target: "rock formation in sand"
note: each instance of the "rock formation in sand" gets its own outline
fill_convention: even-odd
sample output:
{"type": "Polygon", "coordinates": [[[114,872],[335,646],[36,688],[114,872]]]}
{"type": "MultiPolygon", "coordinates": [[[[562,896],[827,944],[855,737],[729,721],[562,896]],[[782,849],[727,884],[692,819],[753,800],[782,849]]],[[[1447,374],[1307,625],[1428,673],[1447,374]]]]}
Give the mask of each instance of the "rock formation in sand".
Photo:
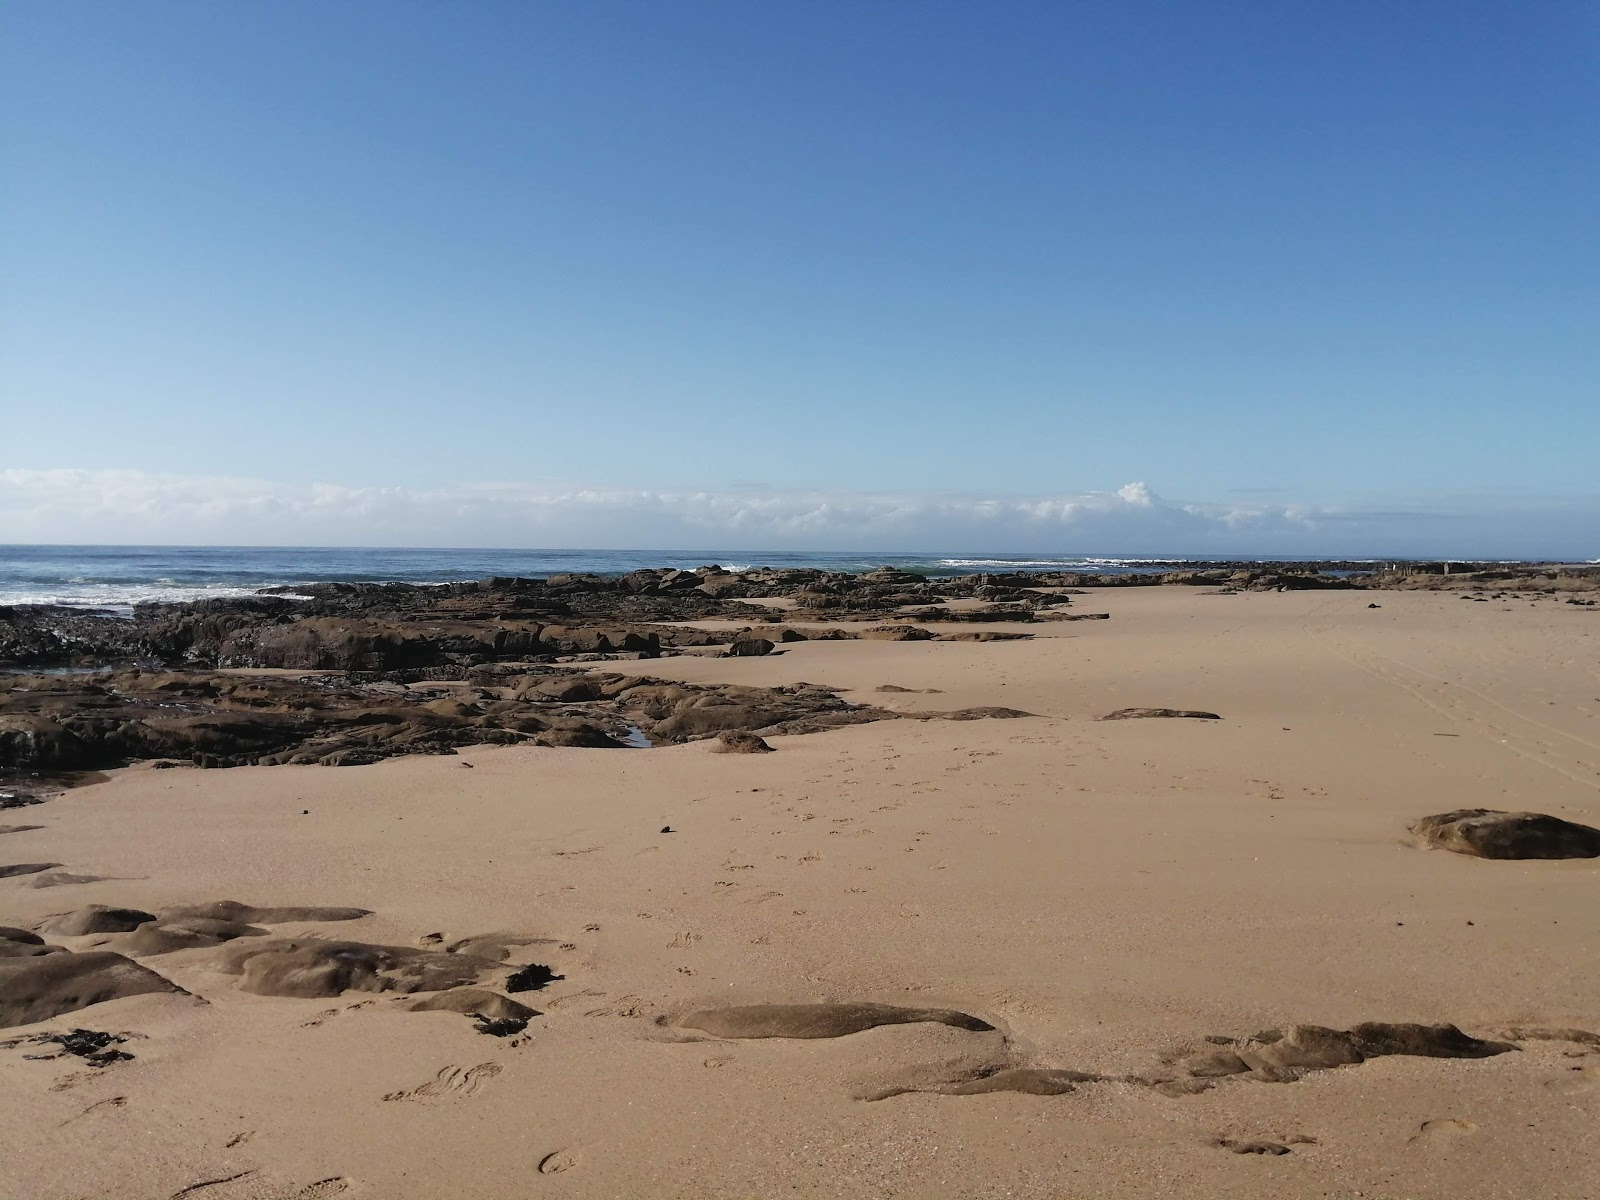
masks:
{"type": "Polygon", "coordinates": [[[1600,829],[1563,820],[1546,814],[1478,809],[1465,809],[1424,817],[1409,827],[1426,845],[1468,855],[1493,859],[1559,859],[1600,857],[1600,829]]]}
{"type": "Polygon", "coordinates": [[[105,1001],[154,992],[186,994],[182,988],[153,971],[121,955],[103,951],[77,953],[52,953],[22,957],[0,957],[0,1028],[38,1022],[105,1001]]]}
{"type": "Polygon", "coordinates": [[[832,1038],[844,1036],[880,1026],[922,1022],[933,1022],[971,1031],[990,1031],[995,1027],[969,1014],[947,1009],[921,1009],[871,1003],[824,1003],[816,1004],[763,1004],[693,1011],[676,1022],[678,1027],[731,1039],[791,1038],[796,1039],[832,1038]]]}
{"type": "Polygon", "coordinates": [[[1164,708],[1145,708],[1134,707],[1119,709],[1104,715],[1097,719],[1104,721],[1135,719],[1188,719],[1221,720],[1220,714],[1200,710],[1191,710],[1164,708]]]}

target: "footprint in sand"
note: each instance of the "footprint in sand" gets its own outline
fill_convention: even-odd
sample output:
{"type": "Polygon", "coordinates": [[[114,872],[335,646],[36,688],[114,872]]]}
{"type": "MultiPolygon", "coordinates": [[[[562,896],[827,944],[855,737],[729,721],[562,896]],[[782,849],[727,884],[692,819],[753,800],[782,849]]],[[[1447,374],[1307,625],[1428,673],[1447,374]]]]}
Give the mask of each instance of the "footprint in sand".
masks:
{"type": "Polygon", "coordinates": [[[1600,1066],[1572,1066],[1559,1077],[1546,1081],[1546,1087],[1564,1094],[1573,1094],[1587,1091],[1600,1086],[1600,1066]]]}
{"type": "Polygon", "coordinates": [[[453,1065],[442,1068],[433,1079],[415,1088],[389,1093],[383,1096],[383,1101],[412,1100],[423,1100],[455,1095],[466,1097],[475,1094],[485,1081],[499,1074],[503,1067],[490,1061],[465,1068],[453,1065]]]}
{"type": "Polygon", "coordinates": [[[539,1160],[537,1167],[539,1174],[558,1174],[578,1165],[580,1159],[574,1149],[561,1149],[548,1154],[539,1160]]]}
{"type": "Polygon", "coordinates": [[[304,1187],[293,1195],[293,1200],[324,1200],[347,1193],[351,1186],[350,1181],[343,1177],[333,1176],[315,1182],[304,1187]]]}
{"type": "Polygon", "coordinates": [[[1418,1132],[1409,1139],[1410,1144],[1433,1142],[1452,1141],[1477,1131],[1479,1126],[1470,1120],[1454,1118],[1441,1118],[1424,1121],[1419,1127],[1418,1132]]]}

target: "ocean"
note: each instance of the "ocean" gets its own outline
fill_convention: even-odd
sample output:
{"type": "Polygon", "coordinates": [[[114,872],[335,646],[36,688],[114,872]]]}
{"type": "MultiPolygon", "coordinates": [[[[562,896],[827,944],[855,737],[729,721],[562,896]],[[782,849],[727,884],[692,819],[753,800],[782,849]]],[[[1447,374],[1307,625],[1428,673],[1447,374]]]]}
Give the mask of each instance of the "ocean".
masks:
{"type": "Polygon", "coordinates": [[[662,551],[568,550],[126,546],[0,546],[0,604],[49,604],[129,610],[134,603],[248,595],[260,587],[324,581],[432,583],[500,576],[542,577],[561,572],[621,574],[643,567],[691,568],[714,563],[733,570],[755,567],[806,567],[860,572],[884,565],[934,576],[990,571],[1091,570],[1109,572],[1148,570],[1153,564],[1196,560],[1079,555],[953,553],[937,554],[723,550],[662,551]]]}

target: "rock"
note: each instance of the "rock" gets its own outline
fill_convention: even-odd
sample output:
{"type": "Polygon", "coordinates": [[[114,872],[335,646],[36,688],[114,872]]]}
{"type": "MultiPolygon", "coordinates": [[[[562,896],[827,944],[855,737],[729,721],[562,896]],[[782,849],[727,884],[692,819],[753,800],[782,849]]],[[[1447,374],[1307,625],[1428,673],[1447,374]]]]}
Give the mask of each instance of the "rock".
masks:
{"type": "Polygon", "coordinates": [[[717,736],[711,749],[711,753],[735,753],[744,754],[773,752],[774,748],[763,739],[755,734],[746,732],[723,732],[717,736]]]}
{"type": "Polygon", "coordinates": [[[34,889],[39,889],[62,886],[71,886],[103,881],[107,878],[95,875],[70,873],[63,871],[48,871],[34,874],[28,879],[27,886],[34,889]]]}
{"type": "Polygon", "coordinates": [[[76,910],[45,919],[39,926],[42,931],[62,936],[80,936],[94,934],[129,932],[144,924],[158,920],[155,915],[141,910],[92,904],[76,910]]]}
{"type": "Polygon", "coordinates": [[[1395,1055],[1443,1058],[1486,1058],[1516,1048],[1508,1044],[1472,1038],[1453,1025],[1363,1023],[1344,1031],[1313,1025],[1295,1025],[1285,1032],[1272,1030],[1233,1043],[1229,1048],[1200,1055],[1182,1064],[1189,1077],[1201,1079],[1247,1075],[1264,1082],[1291,1082],[1307,1072],[1361,1063],[1373,1058],[1395,1055]]]}
{"type": "Polygon", "coordinates": [[[722,657],[742,657],[763,656],[771,654],[775,648],[774,642],[763,638],[747,638],[732,642],[722,657]]]}
{"type": "Polygon", "coordinates": [[[1424,817],[1410,827],[1427,845],[1463,854],[1492,859],[1559,859],[1600,857],[1600,830],[1544,814],[1476,809],[1465,809],[1424,817]]]}
{"type": "Polygon", "coordinates": [[[995,1027],[969,1014],[947,1009],[920,1009],[870,1003],[824,1003],[820,1004],[772,1004],[740,1006],[694,1011],[677,1022],[677,1026],[725,1038],[744,1039],[786,1038],[806,1039],[842,1037],[880,1026],[924,1022],[938,1023],[969,1031],[991,1031],[995,1027]]]}
{"type": "Polygon", "coordinates": [[[908,712],[901,715],[909,719],[930,720],[970,721],[984,719],[1016,719],[1033,717],[1037,715],[1021,710],[996,706],[980,706],[956,710],[937,712],[908,712]]]}
{"type": "Polygon", "coordinates": [[[186,918],[169,921],[145,923],[131,932],[104,938],[95,944],[135,957],[157,956],[178,950],[214,946],[242,937],[268,936],[268,930],[241,923],[201,918],[186,918]]]}
{"type": "Polygon", "coordinates": [[[1212,720],[1221,720],[1219,714],[1198,710],[1184,710],[1164,708],[1124,708],[1109,713],[1097,719],[1104,721],[1113,720],[1155,718],[1178,718],[1212,720]]]}
{"type": "Polygon", "coordinates": [[[448,1012],[481,1017],[488,1022],[525,1021],[541,1014],[536,1010],[489,989],[474,987],[457,987],[429,995],[398,1001],[400,1007],[410,1012],[448,1012]]]}
{"type": "Polygon", "coordinates": [[[0,959],[0,1028],[39,1022],[109,1000],[151,993],[189,994],[169,980],[119,954],[107,952],[56,953],[33,957],[0,959]]]}
{"type": "Polygon", "coordinates": [[[53,862],[49,863],[28,863],[0,865],[0,878],[8,878],[33,874],[62,866],[61,863],[53,862]]]}
{"type": "Polygon", "coordinates": [[[936,635],[927,629],[912,625],[882,625],[861,630],[857,636],[863,640],[875,640],[901,642],[906,641],[929,641],[934,639],[936,635]]]}
{"type": "Polygon", "coordinates": [[[161,910],[158,918],[164,925],[202,920],[234,924],[279,924],[297,922],[334,922],[354,920],[371,914],[371,910],[347,907],[260,907],[229,900],[224,900],[197,905],[167,907],[161,910]]]}
{"type": "Polygon", "coordinates": [[[314,939],[248,938],[219,947],[216,965],[227,974],[241,975],[240,989],[254,994],[306,998],[331,998],[348,991],[412,993],[422,991],[438,991],[471,984],[498,964],[466,955],[356,942],[314,939]]]}

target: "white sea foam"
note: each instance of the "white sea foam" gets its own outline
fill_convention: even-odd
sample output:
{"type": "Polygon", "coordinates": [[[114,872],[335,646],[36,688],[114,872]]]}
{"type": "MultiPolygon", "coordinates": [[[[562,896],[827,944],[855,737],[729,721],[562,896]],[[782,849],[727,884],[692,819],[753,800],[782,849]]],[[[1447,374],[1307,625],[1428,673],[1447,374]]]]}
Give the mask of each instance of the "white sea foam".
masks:
{"type": "MultiPolygon", "coordinates": [[[[181,585],[165,581],[153,581],[137,584],[113,584],[63,579],[60,586],[54,589],[20,587],[0,588],[0,605],[44,605],[91,609],[108,609],[122,613],[130,613],[134,605],[149,602],[184,602],[218,598],[249,597],[257,594],[257,587],[226,585],[181,585]]],[[[281,598],[294,599],[311,599],[306,596],[287,594],[281,598]]]]}
{"type": "Polygon", "coordinates": [[[938,560],[939,565],[946,567],[1055,567],[1072,569],[1099,566],[1126,566],[1172,562],[1191,561],[1186,559],[1168,558],[1115,558],[1073,557],[1057,559],[966,558],[946,558],[938,560]]]}

